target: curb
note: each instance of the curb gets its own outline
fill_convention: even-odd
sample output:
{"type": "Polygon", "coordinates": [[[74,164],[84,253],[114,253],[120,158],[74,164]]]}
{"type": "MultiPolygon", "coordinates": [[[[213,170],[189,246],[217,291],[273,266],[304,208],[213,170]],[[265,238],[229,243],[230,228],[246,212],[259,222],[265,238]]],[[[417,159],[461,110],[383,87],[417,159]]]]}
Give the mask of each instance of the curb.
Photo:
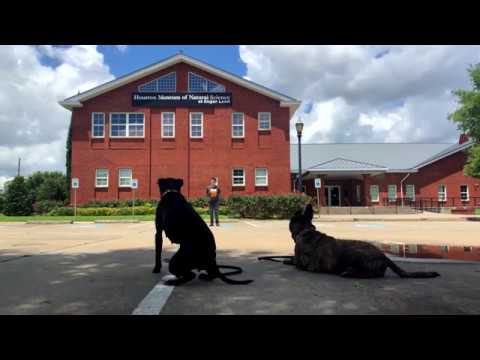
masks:
{"type": "Polygon", "coordinates": [[[95,220],[94,223],[103,224],[120,223],[139,223],[142,221],[138,220],[95,220]]]}
{"type": "Polygon", "coordinates": [[[44,221],[28,221],[24,223],[26,224],[45,225],[64,224],[73,224],[73,220],[66,220],[62,221],[58,220],[59,221],[52,221],[46,220],[44,221]]]}
{"type": "Polygon", "coordinates": [[[361,218],[339,219],[330,219],[314,218],[313,222],[370,222],[374,221],[381,222],[419,222],[423,221],[438,222],[457,222],[476,221],[480,221],[480,218],[417,218],[407,219],[403,218],[399,219],[391,218],[392,219],[380,218],[361,218]]]}

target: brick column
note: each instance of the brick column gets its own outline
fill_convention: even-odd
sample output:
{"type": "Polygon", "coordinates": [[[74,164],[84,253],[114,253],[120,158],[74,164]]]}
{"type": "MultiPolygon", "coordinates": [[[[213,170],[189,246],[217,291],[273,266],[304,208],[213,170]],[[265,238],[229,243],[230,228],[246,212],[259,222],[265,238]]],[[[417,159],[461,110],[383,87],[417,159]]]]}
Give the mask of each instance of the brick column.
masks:
{"type": "Polygon", "coordinates": [[[362,206],[370,206],[370,194],[369,190],[370,184],[370,175],[368,174],[362,174],[363,189],[363,193],[362,206]]]}

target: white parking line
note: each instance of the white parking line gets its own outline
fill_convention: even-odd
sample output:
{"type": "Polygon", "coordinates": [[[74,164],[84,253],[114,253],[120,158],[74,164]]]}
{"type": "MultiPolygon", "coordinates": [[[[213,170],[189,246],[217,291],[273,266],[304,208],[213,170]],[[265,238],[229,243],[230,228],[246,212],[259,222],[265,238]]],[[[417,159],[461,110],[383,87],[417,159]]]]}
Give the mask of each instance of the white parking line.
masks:
{"type": "Polygon", "coordinates": [[[253,227],[260,227],[258,225],[250,222],[244,221],[243,220],[244,223],[253,227]]]}
{"type": "Polygon", "coordinates": [[[174,286],[169,286],[163,285],[164,278],[162,281],[156,285],[142,301],[132,313],[132,315],[159,315],[163,307],[166,303],[172,292],[173,292],[174,286]]]}

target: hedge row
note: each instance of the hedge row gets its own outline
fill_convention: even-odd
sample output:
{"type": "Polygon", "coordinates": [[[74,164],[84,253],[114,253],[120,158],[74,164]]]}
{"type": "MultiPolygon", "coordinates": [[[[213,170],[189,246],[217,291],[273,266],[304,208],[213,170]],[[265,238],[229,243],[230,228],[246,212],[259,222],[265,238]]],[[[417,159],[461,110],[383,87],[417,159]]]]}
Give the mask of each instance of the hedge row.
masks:
{"type": "Polygon", "coordinates": [[[289,195],[257,196],[258,195],[246,196],[232,196],[227,199],[227,207],[231,216],[238,216],[244,218],[267,219],[286,219],[291,218],[296,211],[313,200],[310,196],[293,194],[289,195]]]}
{"type": "MultiPolygon", "coordinates": [[[[95,208],[77,208],[77,216],[109,216],[128,215],[132,215],[132,208],[125,207],[123,208],[104,208],[99,207],[95,208]]],[[[60,207],[62,208],[57,208],[51,211],[48,215],[57,216],[74,216],[74,209],[70,207],[60,207]]],[[[135,215],[150,215],[155,214],[155,208],[148,206],[140,206],[135,208],[135,215]]]]}

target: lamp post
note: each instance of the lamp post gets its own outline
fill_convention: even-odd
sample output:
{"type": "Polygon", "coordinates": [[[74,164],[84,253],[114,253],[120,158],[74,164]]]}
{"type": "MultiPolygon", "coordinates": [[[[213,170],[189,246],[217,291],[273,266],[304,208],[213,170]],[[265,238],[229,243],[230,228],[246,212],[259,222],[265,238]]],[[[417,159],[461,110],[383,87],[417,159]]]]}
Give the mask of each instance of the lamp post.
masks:
{"type": "Polygon", "coordinates": [[[302,170],[301,155],[301,138],[304,125],[304,124],[299,117],[299,120],[295,125],[297,131],[298,143],[298,158],[299,178],[299,188],[300,192],[303,192],[302,170]]]}

